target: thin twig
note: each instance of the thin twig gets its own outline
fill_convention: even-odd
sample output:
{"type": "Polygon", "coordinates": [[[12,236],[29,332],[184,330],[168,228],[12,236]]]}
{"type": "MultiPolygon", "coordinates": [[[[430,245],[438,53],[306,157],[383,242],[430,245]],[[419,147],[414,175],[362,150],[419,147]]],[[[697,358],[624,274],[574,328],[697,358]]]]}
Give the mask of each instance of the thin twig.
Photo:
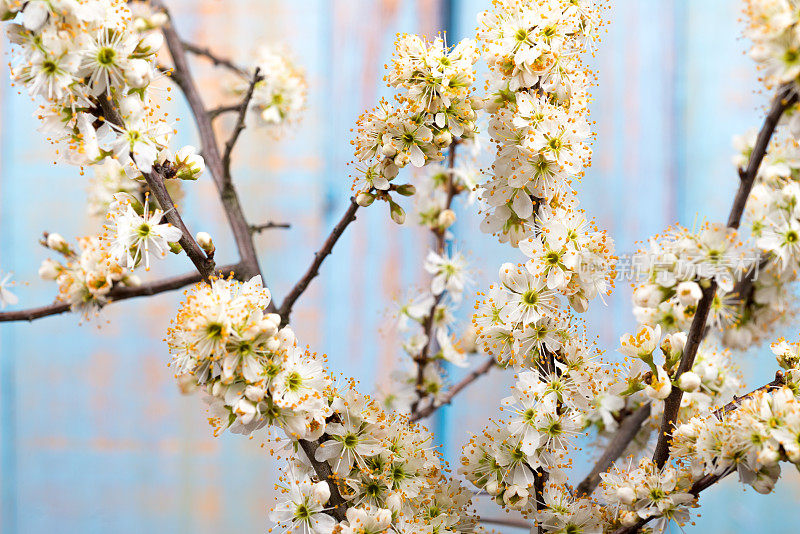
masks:
{"type": "Polygon", "coordinates": [[[611,466],[620,456],[634,438],[641,428],[643,423],[651,416],[651,406],[649,402],[642,405],[623,419],[603,454],[598,460],[589,474],[576,486],[576,495],[580,496],[585,495],[589,497],[601,480],[600,474],[608,470],[611,466]]]}
{"type": "Polygon", "coordinates": [[[284,299],[277,311],[277,313],[281,316],[283,324],[288,324],[294,304],[307,288],[310,283],[319,273],[319,268],[327,256],[331,254],[333,247],[344,232],[348,225],[356,219],[356,215],[359,205],[355,202],[355,198],[351,197],[349,206],[342,217],[333,229],[323,244],[322,248],[315,254],[314,260],[300,280],[296,283],[284,299]]]}
{"type": "Polygon", "coordinates": [[[279,223],[270,221],[270,222],[250,226],[251,233],[259,233],[265,230],[272,229],[287,229],[291,228],[291,223],[279,223]]]}
{"type": "Polygon", "coordinates": [[[256,85],[263,78],[260,73],[258,66],[255,70],[245,95],[240,104],[239,107],[237,120],[232,133],[229,139],[226,143],[222,158],[223,174],[223,181],[226,186],[231,183],[232,179],[231,172],[231,157],[233,149],[241,133],[245,127],[245,121],[250,102],[256,85]]]}
{"type": "Polygon", "coordinates": [[[450,404],[455,396],[472,383],[482,376],[488,373],[495,366],[495,358],[489,357],[485,362],[474,370],[460,381],[451,387],[441,400],[437,403],[429,405],[423,408],[413,412],[410,416],[410,421],[415,422],[431,415],[441,407],[450,404]]]}
{"type": "MultiPolygon", "coordinates": [[[[202,280],[201,275],[197,272],[193,272],[136,286],[130,286],[118,285],[111,289],[107,296],[109,302],[102,306],[106,306],[114,302],[130,299],[142,296],[150,296],[182,288],[202,280]]],[[[70,304],[57,302],[50,305],[8,312],[0,312],[0,322],[25,321],[31,321],[49,316],[62,314],[70,311],[70,304]]],[[[235,276],[241,267],[237,264],[220,267],[217,271],[223,276],[232,272],[235,276]]]]}
{"type": "Polygon", "coordinates": [[[734,396],[733,400],[715,411],[714,414],[721,421],[726,414],[737,409],[745,400],[754,396],[762,392],[770,392],[774,390],[779,389],[786,384],[784,375],[782,371],[777,371],[773,381],[740,397],[734,396]]]}
{"type": "Polygon", "coordinates": [[[181,41],[183,48],[187,51],[198,56],[208,58],[215,66],[224,67],[242,76],[247,76],[248,74],[246,70],[236,64],[231,60],[223,57],[213,52],[207,47],[202,47],[185,41],[181,41]]]}
{"type": "Polygon", "coordinates": [[[210,109],[207,112],[210,120],[213,120],[219,116],[223,114],[228,113],[239,112],[241,105],[239,102],[239,104],[225,105],[210,109]]]}
{"type": "MultiPolygon", "coordinates": [[[[786,84],[779,89],[774,99],[760,131],[746,168],[740,180],[727,223],[728,228],[738,229],[745,206],[762,161],[766,153],[771,138],[784,111],[796,102],[798,97],[791,84],[786,84]]],[[[704,335],[708,316],[716,291],[717,285],[715,281],[711,281],[709,286],[703,290],[703,294],[690,327],[684,352],[674,378],[677,379],[684,373],[692,369],[697,351],[704,335]]],[[[669,441],[680,407],[683,391],[675,386],[666,400],[653,460],[661,468],[669,458],[669,441]]]]}

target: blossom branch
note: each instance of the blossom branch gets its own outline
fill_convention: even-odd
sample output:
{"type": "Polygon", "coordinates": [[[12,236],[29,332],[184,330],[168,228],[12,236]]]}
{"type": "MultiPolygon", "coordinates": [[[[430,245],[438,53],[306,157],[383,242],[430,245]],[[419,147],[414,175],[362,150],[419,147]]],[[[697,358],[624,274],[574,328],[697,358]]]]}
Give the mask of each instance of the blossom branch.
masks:
{"type": "Polygon", "coordinates": [[[331,254],[333,248],[346,229],[356,218],[356,212],[360,206],[355,201],[355,197],[351,197],[349,206],[342,217],[333,229],[323,244],[322,248],[315,254],[314,260],[300,280],[296,283],[284,299],[276,312],[282,317],[283,324],[288,324],[294,304],[305,291],[310,283],[319,273],[319,268],[327,256],[331,254]]]}
{"type": "MultiPolygon", "coordinates": [[[[727,414],[737,409],[746,399],[751,398],[763,392],[769,392],[780,388],[785,385],[785,380],[782,371],[777,371],[774,380],[740,397],[734,397],[734,400],[714,412],[714,415],[721,420],[727,414]]],[[[736,464],[733,464],[721,473],[717,474],[706,474],[694,483],[689,491],[693,495],[697,498],[701,492],[707,489],[723,479],[736,470],[736,464]]],[[[641,519],[633,525],[617,529],[613,534],[632,534],[637,532],[654,517],[641,519]]]]}
{"type": "MultiPolygon", "coordinates": [[[[411,406],[411,414],[417,413],[420,402],[428,395],[423,387],[426,367],[430,361],[430,356],[434,343],[433,334],[434,314],[444,295],[442,291],[434,300],[426,317],[423,322],[423,327],[427,340],[421,352],[413,359],[416,367],[415,389],[416,397],[411,406]]],[[[449,149],[448,156],[447,196],[444,209],[450,209],[456,190],[453,178],[453,171],[455,164],[457,140],[454,140],[449,149]]],[[[441,255],[445,252],[447,228],[435,228],[433,231],[435,238],[437,254],[441,255]]]]}
{"type": "MultiPolygon", "coordinates": [[[[193,272],[136,286],[126,286],[118,285],[111,289],[107,295],[108,301],[104,306],[114,302],[145,296],[151,296],[170,291],[176,290],[198,282],[202,280],[200,272],[193,272]]],[[[21,310],[5,312],[0,312],[0,322],[31,321],[49,316],[62,314],[70,311],[70,304],[57,302],[49,305],[21,310]]],[[[239,274],[241,265],[237,264],[217,268],[220,274],[233,273],[236,278],[241,278],[239,274]]]]}
{"type": "Polygon", "coordinates": [[[415,422],[429,416],[445,405],[449,405],[457,394],[481,377],[486,374],[494,367],[495,363],[494,357],[489,357],[484,363],[475,369],[460,381],[451,387],[440,402],[425,407],[412,412],[410,416],[410,421],[415,422]]]}
{"type": "Polygon", "coordinates": [[[320,445],[319,441],[298,440],[299,445],[303,450],[310,463],[313,467],[320,480],[327,482],[330,490],[330,496],[328,503],[331,507],[326,513],[332,516],[339,521],[343,521],[346,517],[345,514],[347,507],[347,503],[341,495],[334,475],[330,466],[327,462],[320,462],[316,460],[315,455],[317,449],[320,445]]]}
{"type": "MultiPolygon", "coordinates": [[[[214,269],[214,260],[203,251],[187,228],[164,184],[164,176],[158,166],[154,165],[151,172],[142,174],[150,190],[164,211],[164,218],[173,226],[179,229],[182,235],[178,242],[192,262],[204,280],[208,280],[214,269]]],[[[125,123],[110,97],[99,97],[98,102],[102,114],[101,119],[118,127],[122,127],[125,123]]]]}
{"type": "MultiPolygon", "coordinates": [[[[770,140],[781,117],[787,108],[797,102],[797,94],[790,83],[779,88],[760,131],[746,168],[740,179],[738,190],[734,199],[727,223],[728,228],[738,229],[747,199],[754,184],[759,167],[766,153],[770,140]]],[[[716,292],[717,284],[712,280],[704,290],[691,324],[683,354],[675,376],[676,379],[692,368],[698,348],[704,336],[707,319],[716,292]]],[[[672,389],[665,402],[664,411],[653,459],[657,466],[662,467],[669,457],[669,441],[680,407],[683,391],[677,387],[672,389]]]]}

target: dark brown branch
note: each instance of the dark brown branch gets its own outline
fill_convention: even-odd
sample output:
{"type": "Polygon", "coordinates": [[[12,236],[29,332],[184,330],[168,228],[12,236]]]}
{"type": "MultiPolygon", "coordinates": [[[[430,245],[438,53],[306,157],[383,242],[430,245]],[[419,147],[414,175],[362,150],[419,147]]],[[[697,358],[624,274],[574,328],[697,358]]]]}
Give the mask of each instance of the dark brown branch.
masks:
{"type": "Polygon", "coordinates": [[[181,41],[182,47],[187,51],[198,56],[203,57],[211,61],[216,66],[226,68],[242,76],[247,76],[248,74],[246,70],[237,65],[231,60],[220,56],[212,51],[207,47],[202,47],[185,41],[181,41]]]}
{"type": "Polygon", "coordinates": [[[785,385],[785,378],[782,371],[777,371],[773,381],[740,397],[734,396],[733,400],[714,412],[714,415],[721,421],[726,414],[737,409],[745,400],[754,396],[762,392],[770,392],[779,389],[785,385]]]}
{"type": "MultiPolygon", "coordinates": [[[[191,73],[186,56],[186,48],[178,35],[170,16],[170,22],[162,28],[167,46],[173,59],[174,71],[172,78],[182,91],[193,114],[201,142],[201,149],[206,165],[210,172],[215,184],[235,240],[242,264],[245,271],[244,276],[251,277],[261,273],[249,226],[245,218],[237,192],[232,183],[226,183],[224,178],[225,174],[217,139],[207,111],[191,73]]],[[[169,15],[168,11],[161,1],[153,0],[153,5],[169,15]]],[[[269,310],[274,312],[274,307],[271,303],[269,310]]]]}
{"type": "Polygon", "coordinates": [[[345,514],[347,507],[347,503],[342,496],[338,488],[337,482],[331,468],[327,462],[320,462],[316,460],[315,453],[319,446],[319,441],[298,440],[299,445],[303,450],[313,468],[321,481],[327,481],[330,489],[330,497],[327,504],[331,508],[325,511],[338,521],[342,521],[346,518],[345,514]]]}
{"type": "Polygon", "coordinates": [[[263,78],[260,73],[260,68],[256,68],[244,97],[239,105],[237,120],[232,133],[229,139],[226,143],[224,152],[222,157],[223,175],[223,181],[226,186],[231,183],[232,179],[231,172],[231,157],[233,149],[241,133],[245,127],[245,121],[250,102],[256,85],[263,78]]]}
{"type": "Polygon", "coordinates": [[[154,168],[152,172],[143,174],[150,190],[164,211],[164,216],[171,225],[179,229],[182,233],[179,243],[197,269],[201,274],[203,279],[207,281],[214,271],[215,264],[213,259],[205,254],[185,225],[166,188],[163,175],[154,168]]]}
{"type": "Polygon", "coordinates": [[[590,473],[577,486],[575,493],[579,496],[591,494],[600,482],[600,474],[606,472],[621,455],[639,431],[646,420],[651,416],[651,406],[649,402],[641,406],[624,418],[603,454],[594,466],[590,473]]]}
{"type": "Polygon", "coordinates": [[[351,197],[349,206],[342,217],[336,225],[323,244],[322,248],[315,254],[314,260],[300,280],[296,283],[284,299],[277,311],[277,313],[281,316],[283,324],[288,324],[294,304],[307,288],[310,283],[319,273],[319,268],[327,256],[331,254],[333,247],[342,235],[349,224],[353,222],[356,218],[356,212],[360,206],[355,201],[355,197],[351,197]]]}
{"type": "Polygon", "coordinates": [[[495,358],[489,357],[484,363],[475,369],[460,381],[451,387],[439,403],[430,405],[413,412],[410,416],[410,421],[415,422],[432,414],[442,406],[450,404],[455,396],[472,383],[482,376],[488,373],[495,366],[495,358]]]}
{"type": "MultiPolygon", "coordinates": [[[[143,296],[150,296],[182,288],[193,283],[197,283],[202,280],[201,275],[194,271],[190,273],[136,286],[127,286],[119,285],[114,287],[107,296],[109,302],[105,306],[111,303],[143,296]]],[[[50,305],[22,310],[5,312],[0,312],[0,322],[25,321],[32,321],[44,317],[66,313],[70,311],[70,305],[66,303],[54,303],[50,305]]],[[[232,272],[238,274],[240,266],[238,264],[219,267],[218,272],[223,276],[232,272]]]]}
{"type": "MultiPolygon", "coordinates": [[[[746,203],[755,181],[761,163],[767,151],[770,140],[781,117],[786,109],[797,101],[797,95],[790,83],[779,88],[760,131],[746,168],[740,180],[727,223],[728,228],[738,229],[746,203]]],[[[684,352],[674,379],[677,379],[684,373],[691,370],[696,354],[705,332],[709,311],[716,292],[716,282],[712,281],[708,287],[704,289],[689,331],[684,352]]],[[[683,391],[675,386],[666,400],[653,460],[661,468],[669,458],[669,440],[679,412],[683,391]]]]}
{"type": "Polygon", "coordinates": [[[256,225],[251,225],[250,229],[252,233],[259,233],[265,230],[272,229],[289,229],[292,225],[289,223],[279,223],[270,221],[270,222],[260,224],[256,225]]]}

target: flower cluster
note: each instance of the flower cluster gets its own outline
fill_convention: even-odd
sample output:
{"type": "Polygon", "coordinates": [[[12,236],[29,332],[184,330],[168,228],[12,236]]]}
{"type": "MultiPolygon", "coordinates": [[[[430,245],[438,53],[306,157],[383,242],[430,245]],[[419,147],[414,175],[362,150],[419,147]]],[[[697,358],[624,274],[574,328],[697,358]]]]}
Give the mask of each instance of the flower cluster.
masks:
{"type": "Polygon", "coordinates": [[[323,367],[323,360],[299,346],[290,327],[280,328],[280,316],[262,312],[270,300],[270,292],[262,286],[260,276],[243,283],[230,279],[214,279],[211,284],[198,284],[187,298],[167,335],[177,376],[192,376],[208,395],[213,415],[211,421],[220,431],[230,427],[232,432],[248,434],[267,425],[281,427],[293,442],[303,441],[305,454],[297,454],[284,480],[288,500],[272,508],[271,519],[286,527],[297,527],[316,534],[329,534],[335,526],[343,532],[417,532],[419,528],[455,532],[472,532],[476,521],[468,511],[471,495],[445,476],[439,456],[431,446],[432,436],[397,414],[387,415],[376,402],[358,393],[351,384],[336,388],[323,367]],[[334,493],[347,500],[346,520],[337,523],[326,506],[334,493]],[[325,481],[315,467],[326,462],[334,476],[325,481]]]}
{"type": "MultiPolygon", "coordinates": [[[[745,215],[754,243],[752,255],[755,259],[749,271],[743,274],[736,291],[736,313],[739,321],[724,333],[724,341],[731,346],[744,349],[769,337],[778,324],[787,322],[791,315],[794,292],[789,285],[797,280],[797,270],[800,265],[800,247],[795,243],[800,237],[800,212],[797,208],[797,203],[800,199],[800,151],[793,139],[773,142],[760,167],[752,190],[747,202],[745,215]]],[[[746,135],[735,138],[734,143],[737,150],[733,163],[739,168],[744,168],[755,143],[755,133],[751,132],[746,135]]]]}
{"type": "Polygon", "coordinates": [[[441,161],[444,157],[442,151],[459,139],[469,139],[475,135],[476,110],[481,108],[481,102],[470,94],[475,78],[474,64],[478,58],[473,41],[465,39],[450,49],[441,37],[428,42],[417,36],[404,34],[398,37],[391,65],[385,78],[390,87],[403,88],[405,92],[396,96],[397,107],[382,100],[381,105],[359,117],[356,138],[353,142],[356,157],[363,166],[359,170],[364,176],[355,185],[358,189],[357,199],[360,205],[366,206],[379,199],[389,202],[392,218],[402,223],[402,210],[391,198],[390,191],[396,191],[400,194],[414,194],[400,190],[406,186],[390,184],[400,170],[410,164],[418,168],[432,161],[441,161]]]}
{"type": "Polygon", "coordinates": [[[64,263],[51,259],[44,260],[39,270],[40,277],[46,280],[53,280],[57,282],[59,291],[58,300],[69,303],[72,311],[80,312],[87,318],[101,307],[108,302],[109,291],[117,284],[132,286],[139,285],[140,281],[131,271],[119,263],[111,249],[109,241],[97,236],[79,238],[77,251],[71,248],[64,238],[57,234],[51,233],[46,236],[44,243],[48,248],[62,255],[64,263]]]}
{"type": "MultiPolygon", "coordinates": [[[[764,81],[768,87],[790,82],[796,82],[800,72],[800,21],[798,20],[796,3],[792,0],[744,0],[744,11],[747,21],[745,36],[752,41],[750,56],[763,70],[764,81]]],[[[792,121],[795,133],[800,127],[800,122],[795,112],[792,121]]]]}
{"type": "Polygon", "coordinates": [[[546,473],[552,483],[562,486],[566,479],[565,469],[570,465],[569,454],[576,449],[575,438],[591,425],[596,425],[610,431],[617,425],[616,415],[624,406],[615,378],[577,337],[573,338],[552,354],[552,364],[519,373],[512,395],[503,400],[504,409],[511,416],[484,430],[482,436],[473,436],[463,450],[461,473],[477,487],[492,495],[498,503],[513,509],[532,511],[536,509],[536,499],[533,489],[537,478],[546,473]]]}
{"type": "MultiPolygon", "coordinates": [[[[111,206],[114,195],[121,192],[132,193],[143,201],[144,185],[136,182],[155,169],[161,171],[165,178],[194,179],[204,170],[203,160],[192,147],[185,147],[173,155],[168,146],[173,131],[151,99],[149,88],[156,76],[155,56],[164,41],[161,33],[153,30],[164,23],[164,14],[144,10],[140,4],[132,4],[137,13],[136,19],[125,1],[117,0],[88,0],[81,2],[5,2],[5,18],[15,18],[7,31],[16,47],[12,72],[14,80],[24,85],[31,96],[44,99],[47,104],[41,107],[42,130],[65,149],[59,151],[68,163],[81,166],[96,166],[96,173],[90,194],[89,211],[97,216],[111,206]]],[[[76,274],[59,284],[68,301],[79,307],[81,302],[94,302],[108,291],[123,267],[133,268],[135,258],[106,250],[108,246],[93,238],[85,265],[78,270],[66,267],[63,272],[76,274]],[[109,253],[114,255],[109,267],[96,267],[109,253]],[[82,284],[91,291],[79,290],[82,284]]],[[[112,240],[126,248],[142,243],[148,249],[148,237],[117,234],[112,240]]],[[[114,215],[117,230],[131,232],[131,224],[119,224],[124,220],[114,215]]],[[[160,226],[160,214],[152,220],[143,221],[146,227],[160,226]]],[[[170,230],[170,242],[180,237],[170,230]]]]}
{"type": "MultiPolygon", "coordinates": [[[[253,91],[250,107],[260,124],[269,127],[276,127],[297,122],[305,106],[306,100],[306,81],[303,73],[291,60],[288,53],[275,47],[265,45],[258,48],[255,55],[254,67],[259,69],[263,79],[256,82],[253,91]]],[[[250,80],[241,79],[232,88],[232,92],[237,95],[243,95],[249,90],[250,80]]]]}
{"type": "Polygon", "coordinates": [[[751,486],[760,493],[770,493],[781,473],[779,462],[783,460],[800,466],[800,398],[800,345],[781,340],[772,344],[772,350],[785,373],[779,373],[775,382],[727,405],[712,414],[706,413],[690,419],[676,429],[672,444],[672,456],[688,460],[695,479],[705,475],[723,475],[736,469],[742,482],[751,486]]]}
{"type": "Polygon", "coordinates": [[[640,251],[633,259],[634,264],[643,268],[646,280],[636,288],[633,295],[634,315],[640,324],[655,326],[659,325],[665,332],[688,331],[698,304],[703,295],[703,289],[713,281],[717,284],[717,292],[712,304],[709,321],[716,329],[721,330],[735,323],[737,319],[733,296],[735,281],[750,268],[752,260],[742,252],[736,231],[721,225],[706,224],[700,231],[694,232],[679,226],[669,229],[664,235],[651,238],[649,250],[640,251]]]}
{"type": "Polygon", "coordinates": [[[632,359],[630,370],[632,374],[628,379],[628,387],[623,394],[630,395],[642,391],[653,403],[653,413],[660,416],[662,404],[656,401],[662,401],[668,397],[674,386],[684,391],[680,413],[681,417],[689,417],[706,412],[720,400],[729,398],[740,389],[739,370],[732,360],[729,350],[719,350],[709,341],[704,342],[697,350],[692,368],[676,377],[678,365],[683,355],[687,337],[684,332],[676,332],[661,338],[661,327],[642,325],[635,335],[626,334],[621,337],[619,350],[625,356],[632,359]],[[663,363],[657,363],[655,353],[659,347],[663,358],[663,363]]]}
{"type": "Polygon", "coordinates": [[[609,508],[616,510],[615,522],[623,526],[635,525],[639,519],[659,518],[654,529],[663,531],[672,520],[681,526],[689,520],[689,509],[695,505],[696,498],[691,492],[693,479],[687,471],[670,466],[666,466],[660,469],[648,458],[643,458],[635,469],[625,470],[615,465],[609,472],[601,474],[604,500],[609,508]]]}

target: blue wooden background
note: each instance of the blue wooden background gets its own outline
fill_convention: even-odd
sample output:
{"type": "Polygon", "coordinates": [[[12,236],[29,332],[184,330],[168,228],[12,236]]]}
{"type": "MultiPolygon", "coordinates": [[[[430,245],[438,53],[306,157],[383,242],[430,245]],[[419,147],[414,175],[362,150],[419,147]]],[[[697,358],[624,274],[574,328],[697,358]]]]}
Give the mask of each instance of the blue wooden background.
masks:
{"type": "MultiPolygon", "coordinates": [[[[0,327],[0,528],[3,533],[73,532],[92,533],[266,531],[276,468],[257,440],[211,435],[199,397],[180,397],[169,369],[162,335],[180,297],[179,293],[109,306],[98,321],[81,325],[74,315],[0,327]]],[[[593,166],[582,185],[583,205],[613,236],[620,252],[632,252],[639,241],[677,221],[691,225],[697,212],[711,220],[724,221],[737,178],[730,164],[730,136],[758,125],[768,95],[758,93],[753,65],[742,53],[747,44],[740,36],[738,1],[617,0],[610,11],[613,20],[594,60],[600,76],[593,112],[598,135],[593,166]]],[[[282,0],[171,0],[181,33],[188,39],[243,58],[257,41],[287,43],[309,76],[309,108],[300,126],[280,142],[249,129],[236,152],[236,177],[250,221],[275,220],[292,222],[292,230],[268,232],[257,239],[266,281],[276,296],[284,295],[344,209],[349,195],[350,130],[360,112],[388,93],[380,79],[396,32],[434,33],[449,27],[451,40],[474,34],[475,16],[487,0],[317,0],[299,3],[282,0]]],[[[423,280],[421,265],[427,235],[412,226],[396,227],[380,207],[363,211],[296,309],[293,320],[301,341],[328,355],[334,370],[357,377],[367,391],[375,381],[385,382],[396,365],[398,341],[385,320],[395,298],[423,280]]],[[[54,286],[36,279],[36,269],[46,254],[36,243],[42,230],[58,231],[70,239],[93,232],[93,224],[82,215],[87,183],[72,167],[53,165],[54,153],[35,129],[34,104],[9,84],[5,68],[0,89],[0,267],[25,284],[16,289],[23,305],[42,305],[52,298],[54,286]]],[[[729,481],[703,496],[703,514],[693,532],[774,532],[783,524],[798,524],[798,476],[788,470],[775,495],[766,498],[729,481]]],[[[503,394],[509,378],[495,373],[467,392],[461,405],[444,411],[436,423],[447,456],[456,461],[466,431],[479,431],[503,394]]],[[[221,262],[235,260],[209,179],[189,186],[184,210],[189,228],[212,232],[221,262]]],[[[481,271],[476,289],[483,289],[513,252],[477,232],[478,218],[463,209],[455,230],[460,244],[481,271]]],[[[606,308],[597,303],[587,316],[590,331],[613,356],[619,335],[632,326],[628,288],[622,283],[606,308]]],[[[742,359],[752,387],[766,380],[774,370],[774,359],[764,350],[742,359]]],[[[208,102],[223,102],[217,73],[201,61],[193,63],[208,102]]],[[[151,277],[188,271],[189,262],[175,257],[154,267],[151,277]]],[[[179,142],[195,142],[185,107],[178,101],[173,112],[183,119],[179,142]]]]}

